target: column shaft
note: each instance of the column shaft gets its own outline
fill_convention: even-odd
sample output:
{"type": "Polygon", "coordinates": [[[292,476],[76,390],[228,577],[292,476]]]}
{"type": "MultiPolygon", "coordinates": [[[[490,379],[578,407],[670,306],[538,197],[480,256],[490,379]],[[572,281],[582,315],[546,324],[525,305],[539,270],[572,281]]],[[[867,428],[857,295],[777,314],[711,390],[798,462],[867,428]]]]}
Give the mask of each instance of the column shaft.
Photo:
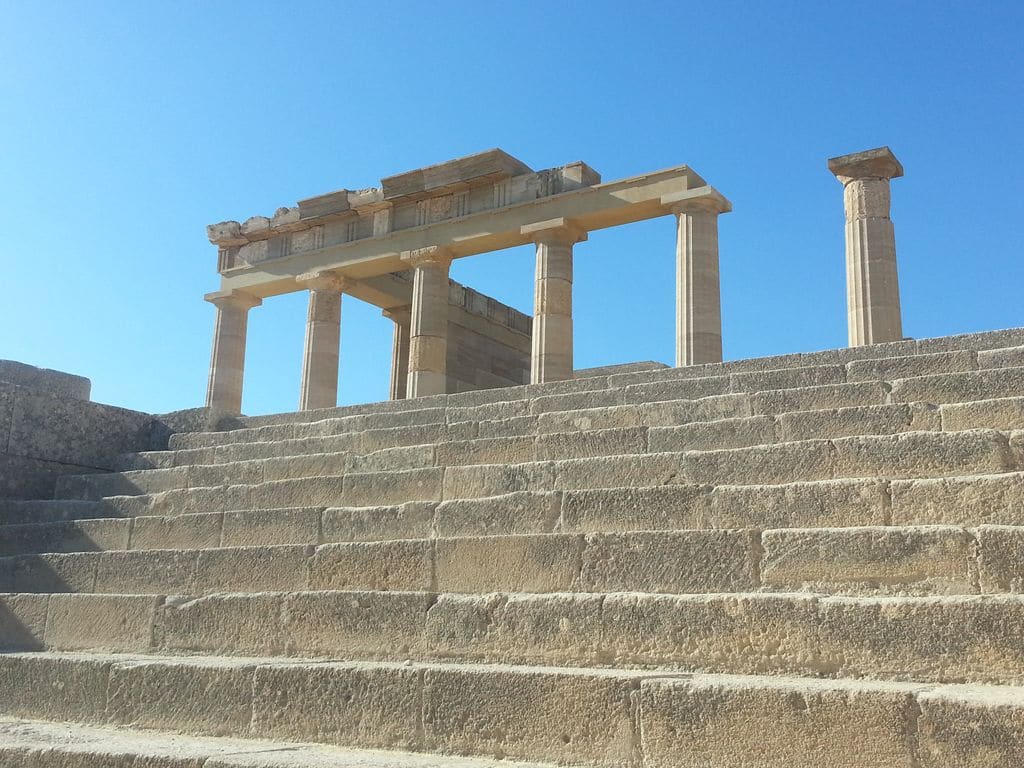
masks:
{"type": "Polygon", "coordinates": [[[299,405],[299,411],[336,407],[338,395],[338,375],[340,351],[340,328],[342,293],[335,287],[310,287],[299,405]]]}
{"type": "Polygon", "coordinates": [[[716,199],[709,201],[696,200],[676,210],[677,222],[676,256],[677,264],[676,317],[676,366],[684,366],[722,361],[722,339],[718,233],[718,214],[728,209],[716,199]]]}
{"type": "Polygon", "coordinates": [[[537,236],[536,243],[535,306],[532,333],[531,383],[570,379],[574,376],[572,299],[573,279],[573,246],[576,237],[562,233],[537,236]]]}
{"type": "Polygon", "coordinates": [[[405,308],[384,310],[383,314],[393,320],[394,324],[392,356],[390,388],[390,399],[395,400],[405,399],[407,393],[410,340],[410,307],[405,308]]]}
{"type": "Polygon", "coordinates": [[[413,252],[405,257],[414,267],[414,279],[408,362],[407,397],[411,398],[444,393],[448,390],[446,369],[449,295],[449,274],[450,258],[433,248],[413,252]]]}
{"type": "Polygon", "coordinates": [[[885,178],[851,179],[844,188],[848,321],[849,346],[858,346],[899,340],[903,338],[895,244],[894,227],[890,217],[890,181],[885,178]]]}
{"type": "Polygon", "coordinates": [[[220,296],[214,295],[206,297],[217,309],[206,403],[208,407],[221,409],[234,413],[241,413],[248,311],[252,306],[257,306],[262,302],[257,298],[242,294],[220,296]]]}

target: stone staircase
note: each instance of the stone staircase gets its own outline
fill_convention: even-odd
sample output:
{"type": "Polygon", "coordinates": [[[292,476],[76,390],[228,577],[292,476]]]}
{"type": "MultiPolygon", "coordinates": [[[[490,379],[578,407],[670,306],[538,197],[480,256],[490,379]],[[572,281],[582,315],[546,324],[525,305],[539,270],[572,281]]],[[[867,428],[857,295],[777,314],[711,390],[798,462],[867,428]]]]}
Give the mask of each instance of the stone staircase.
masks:
{"type": "Polygon", "coordinates": [[[673,369],[623,372],[546,384],[247,419],[235,431],[173,434],[168,451],[124,455],[120,472],[63,477],[55,500],[0,503],[0,767],[346,766],[431,768],[555,764],[647,768],[1020,766],[1024,756],[1024,338],[1017,330],[673,369]]]}

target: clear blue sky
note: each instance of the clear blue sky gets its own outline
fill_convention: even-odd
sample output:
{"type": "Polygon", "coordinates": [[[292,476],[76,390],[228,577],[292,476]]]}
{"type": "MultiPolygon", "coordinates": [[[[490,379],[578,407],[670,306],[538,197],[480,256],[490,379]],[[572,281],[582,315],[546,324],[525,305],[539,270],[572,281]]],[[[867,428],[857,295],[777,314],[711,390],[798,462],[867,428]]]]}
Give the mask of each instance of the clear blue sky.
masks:
{"type": "MultiPolygon", "coordinates": [[[[205,239],[205,224],[263,214],[323,191],[376,185],[381,177],[499,145],[536,169],[583,159],[610,180],[687,162],[732,200],[735,211],[720,220],[725,355],[734,358],[843,346],[846,341],[841,187],[826,169],[827,157],[888,143],[907,169],[892,189],[906,334],[919,337],[1024,325],[1024,53],[1024,2],[573,2],[85,3],[0,0],[0,356],[92,377],[95,400],[156,412],[200,405],[204,400],[214,309],[200,298],[218,287],[215,250],[205,239]]],[[[575,299],[577,367],[673,356],[674,234],[670,218],[594,234],[577,249],[575,299]]],[[[297,401],[306,297],[295,294],[270,300],[251,314],[244,407],[249,414],[294,409],[297,401]]],[[[386,398],[392,326],[372,307],[348,298],[343,319],[341,402],[386,398]]],[[[456,262],[453,277],[532,313],[532,253],[517,249],[456,262]]]]}

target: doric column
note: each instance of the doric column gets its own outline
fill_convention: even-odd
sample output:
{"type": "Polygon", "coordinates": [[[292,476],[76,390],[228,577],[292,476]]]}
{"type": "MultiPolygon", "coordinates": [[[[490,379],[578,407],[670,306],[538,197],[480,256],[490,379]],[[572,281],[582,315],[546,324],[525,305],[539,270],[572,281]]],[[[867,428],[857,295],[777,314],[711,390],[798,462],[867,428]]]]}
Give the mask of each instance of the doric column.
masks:
{"type": "Polygon", "coordinates": [[[661,198],[677,219],[676,258],[677,265],[676,296],[676,367],[722,361],[722,335],[718,235],[718,215],[732,210],[730,202],[710,186],[661,198]]]}
{"type": "Polygon", "coordinates": [[[890,218],[890,179],[903,176],[903,167],[887,147],[880,148],[829,159],[828,167],[844,186],[845,233],[849,346],[853,347],[899,340],[903,338],[893,223],[890,218]]]}
{"type": "Polygon", "coordinates": [[[329,272],[316,272],[298,276],[297,281],[308,289],[309,295],[299,406],[300,411],[333,407],[337,406],[342,292],[350,286],[350,281],[340,275],[329,272]]]}
{"type": "Polygon", "coordinates": [[[569,220],[560,218],[521,227],[521,233],[530,236],[536,244],[535,300],[532,332],[531,383],[570,379],[574,377],[572,296],[573,270],[573,245],[587,239],[587,233],[569,220]]]}
{"type": "Polygon", "coordinates": [[[260,298],[238,291],[227,293],[210,293],[204,298],[217,308],[215,331],[213,341],[206,403],[208,407],[221,409],[234,413],[241,413],[248,310],[261,304],[260,298]]]}
{"type": "Polygon", "coordinates": [[[406,396],[412,398],[447,392],[447,378],[446,369],[449,293],[449,269],[452,255],[445,248],[433,246],[401,253],[401,258],[413,268],[413,297],[411,311],[407,385],[406,396]]]}
{"type": "Polygon", "coordinates": [[[394,322],[394,326],[390,391],[390,399],[395,400],[405,399],[407,387],[410,340],[411,306],[407,305],[383,310],[382,314],[394,322]]]}

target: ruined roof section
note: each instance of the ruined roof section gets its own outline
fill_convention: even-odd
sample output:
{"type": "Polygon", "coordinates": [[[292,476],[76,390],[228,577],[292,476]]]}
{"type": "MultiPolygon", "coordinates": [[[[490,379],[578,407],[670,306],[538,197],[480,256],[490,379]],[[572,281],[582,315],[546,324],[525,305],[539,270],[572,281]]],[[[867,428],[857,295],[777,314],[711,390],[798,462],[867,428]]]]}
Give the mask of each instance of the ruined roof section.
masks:
{"type": "Polygon", "coordinates": [[[498,148],[381,179],[383,195],[387,201],[411,200],[451,192],[532,172],[529,166],[498,148]]]}

